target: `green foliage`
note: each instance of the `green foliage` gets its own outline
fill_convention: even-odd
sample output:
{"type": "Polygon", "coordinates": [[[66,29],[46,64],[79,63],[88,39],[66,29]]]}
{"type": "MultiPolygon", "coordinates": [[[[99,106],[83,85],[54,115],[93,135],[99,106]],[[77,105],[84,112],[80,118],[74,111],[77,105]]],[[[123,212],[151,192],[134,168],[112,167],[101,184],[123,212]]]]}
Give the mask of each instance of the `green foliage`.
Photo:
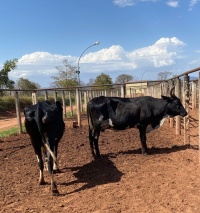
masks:
{"type": "MultiPolygon", "coordinates": [[[[9,136],[12,135],[18,134],[19,130],[19,128],[17,127],[13,127],[7,130],[0,131],[0,138],[4,138],[9,136]]],[[[22,131],[25,132],[25,128],[23,124],[22,129],[22,131]]]]}
{"type": "MultiPolygon", "coordinates": [[[[39,89],[40,87],[41,86],[37,83],[30,81],[27,79],[23,78],[19,78],[19,79],[16,84],[16,88],[23,90],[27,90],[31,89],[29,90],[39,89]]],[[[31,95],[32,91],[24,91],[23,94],[26,95],[31,95]]]]}
{"type": "Polygon", "coordinates": [[[15,82],[9,79],[8,74],[10,71],[16,68],[16,64],[18,60],[16,59],[11,59],[13,60],[8,60],[5,62],[2,70],[0,70],[0,88],[3,89],[3,88],[5,89],[6,88],[13,89],[14,87],[15,82]]]}
{"type": "MultiPolygon", "coordinates": [[[[4,96],[0,97],[0,113],[3,112],[10,111],[14,111],[16,110],[15,101],[15,97],[11,96],[4,96]]],[[[21,96],[19,97],[19,101],[21,109],[28,105],[31,105],[32,104],[32,100],[31,97],[21,96]]]]}
{"type": "Polygon", "coordinates": [[[57,66],[56,69],[58,70],[58,74],[57,76],[53,76],[50,78],[54,79],[54,82],[50,85],[53,87],[65,87],[76,86],[78,85],[76,73],[76,67],[74,67],[69,63],[67,59],[63,61],[63,65],[65,66],[57,66]]]}
{"type": "Polygon", "coordinates": [[[111,77],[109,75],[102,73],[98,76],[97,76],[95,80],[93,85],[102,85],[98,88],[103,89],[107,89],[112,87],[111,84],[113,84],[111,77]],[[103,85],[107,85],[108,86],[103,86],[103,85]]]}
{"type": "Polygon", "coordinates": [[[127,82],[133,81],[134,77],[133,79],[133,76],[125,74],[120,74],[122,75],[117,76],[115,83],[122,83],[123,84],[127,82]]]}
{"type": "Polygon", "coordinates": [[[16,87],[19,89],[25,90],[28,89],[34,89],[32,90],[36,89],[39,89],[40,87],[41,86],[37,83],[30,81],[27,79],[23,78],[19,78],[19,79],[16,84],[16,87]]]}
{"type": "MultiPolygon", "coordinates": [[[[11,96],[4,96],[0,97],[0,113],[8,111],[14,111],[14,113],[16,109],[15,102],[15,97],[11,96]]],[[[32,105],[32,98],[27,96],[19,96],[19,102],[21,110],[22,112],[24,108],[24,107],[30,105],[32,105]]],[[[53,96],[49,96],[48,99],[49,101],[54,102],[55,100],[53,96]]],[[[38,101],[43,101],[46,99],[42,96],[39,96],[38,99],[38,101]]],[[[65,102],[66,106],[69,106],[69,99],[67,98],[65,98],[65,102]]],[[[73,105],[75,102],[75,97],[71,97],[73,105]]],[[[62,97],[60,96],[58,96],[58,99],[61,103],[62,101],[62,97]]]]}

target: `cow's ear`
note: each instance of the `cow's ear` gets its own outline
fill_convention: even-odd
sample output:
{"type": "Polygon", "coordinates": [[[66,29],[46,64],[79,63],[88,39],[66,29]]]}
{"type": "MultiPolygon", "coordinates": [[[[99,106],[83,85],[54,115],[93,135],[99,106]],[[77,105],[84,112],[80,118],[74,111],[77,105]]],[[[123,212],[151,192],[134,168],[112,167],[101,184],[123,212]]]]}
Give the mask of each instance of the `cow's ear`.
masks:
{"type": "Polygon", "coordinates": [[[56,106],[59,108],[61,108],[61,105],[60,101],[56,101],[56,106]]]}

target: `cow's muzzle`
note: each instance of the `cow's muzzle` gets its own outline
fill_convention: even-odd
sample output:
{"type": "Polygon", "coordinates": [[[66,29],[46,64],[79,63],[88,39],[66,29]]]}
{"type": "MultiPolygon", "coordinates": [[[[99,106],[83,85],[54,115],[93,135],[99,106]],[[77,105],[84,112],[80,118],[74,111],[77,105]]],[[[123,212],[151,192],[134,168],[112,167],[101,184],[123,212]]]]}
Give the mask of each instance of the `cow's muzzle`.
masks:
{"type": "Polygon", "coordinates": [[[185,112],[179,114],[182,116],[183,117],[184,117],[188,115],[188,114],[185,110],[185,112]]]}

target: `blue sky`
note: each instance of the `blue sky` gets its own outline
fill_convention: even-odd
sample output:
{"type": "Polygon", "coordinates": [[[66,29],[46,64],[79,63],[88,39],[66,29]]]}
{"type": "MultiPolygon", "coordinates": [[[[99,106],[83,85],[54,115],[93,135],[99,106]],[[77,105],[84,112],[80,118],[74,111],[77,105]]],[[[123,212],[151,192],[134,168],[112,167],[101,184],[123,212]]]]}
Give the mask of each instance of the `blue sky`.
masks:
{"type": "Polygon", "coordinates": [[[95,42],[99,40],[100,44],[91,47],[85,51],[80,60],[80,80],[87,83],[91,77],[94,79],[103,72],[109,75],[114,82],[116,77],[121,74],[127,74],[131,75],[139,80],[156,80],[158,72],[169,71],[176,75],[180,74],[186,71],[200,66],[200,29],[199,25],[200,15],[200,0],[87,0],[1,0],[0,26],[1,30],[0,37],[0,69],[6,61],[14,58],[18,59],[17,69],[10,72],[9,77],[16,82],[21,77],[26,78],[40,84],[43,88],[48,87],[53,80],[51,77],[58,73],[56,66],[62,66],[63,59],[67,59],[73,66],[77,66],[78,59],[83,51],[95,42]]]}

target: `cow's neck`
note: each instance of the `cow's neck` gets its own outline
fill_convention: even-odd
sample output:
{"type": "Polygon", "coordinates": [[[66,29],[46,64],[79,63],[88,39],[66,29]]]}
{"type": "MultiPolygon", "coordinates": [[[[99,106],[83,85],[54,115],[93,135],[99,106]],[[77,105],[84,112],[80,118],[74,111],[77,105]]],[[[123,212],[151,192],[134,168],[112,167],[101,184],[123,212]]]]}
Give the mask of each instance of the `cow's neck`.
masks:
{"type": "Polygon", "coordinates": [[[154,107],[152,107],[153,109],[153,116],[154,116],[158,117],[157,116],[161,118],[165,117],[168,113],[168,107],[167,109],[168,103],[162,99],[158,99],[158,102],[156,102],[156,105],[154,101],[154,107]]]}

